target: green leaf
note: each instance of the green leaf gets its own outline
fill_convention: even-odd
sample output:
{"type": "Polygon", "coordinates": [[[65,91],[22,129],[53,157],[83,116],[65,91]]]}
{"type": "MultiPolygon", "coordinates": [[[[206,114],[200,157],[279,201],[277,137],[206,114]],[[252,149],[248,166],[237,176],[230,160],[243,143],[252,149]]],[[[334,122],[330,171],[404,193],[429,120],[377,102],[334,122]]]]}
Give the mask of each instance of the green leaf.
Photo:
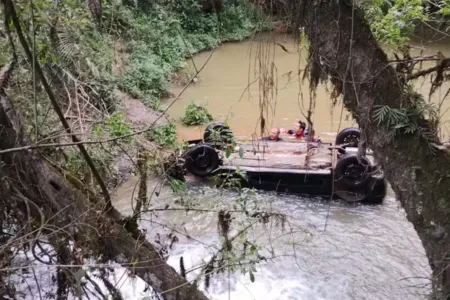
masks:
{"type": "Polygon", "coordinates": [[[232,152],[232,147],[230,146],[231,147],[227,147],[226,152],[226,158],[229,158],[232,152]]]}
{"type": "Polygon", "coordinates": [[[450,15],[450,8],[448,7],[443,7],[440,12],[443,16],[447,16],[450,15]]]}
{"type": "Polygon", "coordinates": [[[244,154],[244,150],[242,146],[240,146],[239,149],[239,155],[241,159],[243,158],[244,154]]]}
{"type": "Polygon", "coordinates": [[[255,280],[255,278],[253,272],[250,271],[249,274],[251,283],[252,281],[252,284],[255,280]]]}

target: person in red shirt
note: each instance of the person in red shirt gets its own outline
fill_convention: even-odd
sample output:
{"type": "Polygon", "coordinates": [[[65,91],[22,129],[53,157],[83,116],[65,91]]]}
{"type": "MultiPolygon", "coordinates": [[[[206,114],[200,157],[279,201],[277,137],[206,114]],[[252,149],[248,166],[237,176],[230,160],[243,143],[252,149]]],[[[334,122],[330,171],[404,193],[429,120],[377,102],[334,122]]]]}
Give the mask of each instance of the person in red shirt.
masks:
{"type": "Polygon", "coordinates": [[[301,139],[305,137],[305,135],[306,123],[299,121],[300,122],[296,123],[295,128],[294,130],[284,130],[284,133],[291,135],[294,135],[296,139],[301,139]]]}
{"type": "MultiPolygon", "coordinates": [[[[297,122],[294,130],[284,130],[283,132],[290,135],[294,135],[296,139],[306,139],[306,138],[309,134],[310,129],[309,131],[306,127],[306,123],[301,121],[298,121],[298,124],[297,122]]],[[[315,138],[314,135],[314,130],[312,130],[312,136],[313,134],[311,141],[314,142],[321,142],[320,138],[315,138]]]]}

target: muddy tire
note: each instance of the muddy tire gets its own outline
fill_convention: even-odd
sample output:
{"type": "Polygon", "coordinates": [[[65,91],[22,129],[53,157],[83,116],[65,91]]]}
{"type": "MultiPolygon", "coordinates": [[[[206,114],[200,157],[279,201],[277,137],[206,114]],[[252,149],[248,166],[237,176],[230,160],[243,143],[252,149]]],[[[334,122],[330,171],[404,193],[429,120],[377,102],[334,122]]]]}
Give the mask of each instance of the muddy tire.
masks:
{"type": "Polygon", "coordinates": [[[360,163],[356,154],[349,154],[341,157],[337,163],[334,172],[334,179],[340,189],[348,190],[350,191],[360,189],[365,187],[368,183],[371,177],[369,173],[371,169],[371,163],[366,157],[362,157],[360,163]]]}
{"type": "Polygon", "coordinates": [[[207,126],[205,130],[203,138],[205,143],[209,143],[217,145],[221,145],[228,144],[232,142],[234,138],[233,134],[229,126],[222,122],[214,122],[207,126]]]}
{"type": "Polygon", "coordinates": [[[337,136],[335,141],[335,145],[342,145],[342,148],[349,147],[358,147],[358,144],[360,140],[361,134],[361,133],[360,129],[350,127],[352,128],[346,128],[341,131],[337,136]]]}
{"type": "Polygon", "coordinates": [[[220,160],[218,155],[216,151],[212,146],[205,144],[199,144],[191,149],[184,155],[185,161],[184,166],[188,172],[196,176],[201,177],[206,177],[210,175],[219,166],[220,160]]]}

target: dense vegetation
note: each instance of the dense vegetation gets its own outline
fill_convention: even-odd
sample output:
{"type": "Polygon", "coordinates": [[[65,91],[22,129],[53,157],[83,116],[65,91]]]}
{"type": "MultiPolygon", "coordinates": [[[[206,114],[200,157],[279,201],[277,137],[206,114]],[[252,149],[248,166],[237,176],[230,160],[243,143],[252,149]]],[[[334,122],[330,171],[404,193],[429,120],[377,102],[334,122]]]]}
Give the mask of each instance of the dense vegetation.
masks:
{"type": "MultiPolygon", "coordinates": [[[[139,127],[128,120],[122,99],[132,96],[153,109],[160,110],[160,98],[168,94],[172,74],[184,65],[184,60],[197,52],[210,49],[225,41],[237,41],[249,36],[256,30],[268,28],[267,22],[261,22],[261,15],[247,0],[228,0],[216,13],[196,0],[156,1],[63,1],[40,0],[32,3],[25,1],[16,4],[16,10],[23,25],[22,29],[28,38],[29,43],[58,97],[59,103],[67,119],[83,140],[101,140],[129,134],[139,127]]],[[[46,94],[38,84],[34,87],[32,74],[11,20],[6,19],[0,26],[0,67],[18,57],[18,70],[14,72],[8,93],[15,102],[27,125],[27,133],[41,143],[53,143],[67,141],[56,115],[52,110],[46,94]]],[[[90,146],[88,151],[105,180],[114,176],[111,166],[129,141],[121,139],[107,150],[101,145],[90,146]]],[[[67,148],[62,153],[65,159],[62,166],[76,176],[83,178],[88,177],[89,172],[78,150],[67,148]]],[[[169,127],[155,130],[156,136],[152,139],[166,145],[173,145],[174,141],[161,141],[158,132],[166,134],[169,127]]],[[[187,74],[189,80],[196,74],[187,74]]],[[[1,18],[5,18],[4,9],[1,18]]]]}
{"type": "MultiPolygon", "coordinates": [[[[10,132],[2,130],[2,149],[22,145],[22,134],[30,147],[41,148],[36,152],[51,168],[39,167],[25,156],[13,156],[14,165],[2,165],[2,174],[9,179],[0,185],[2,211],[7,215],[0,216],[2,241],[8,240],[14,252],[3,248],[0,252],[1,266],[8,265],[18,251],[30,243],[32,249],[50,243],[57,253],[59,264],[68,264],[71,260],[66,254],[73,253],[65,242],[73,241],[94,257],[104,251],[102,256],[107,259],[114,247],[104,248],[95,245],[96,237],[86,244],[73,235],[77,230],[87,237],[91,229],[99,226],[88,221],[80,222],[80,218],[98,203],[92,199],[103,195],[110,208],[108,192],[113,191],[119,182],[123,166],[121,159],[127,161],[126,167],[142,177],[135,217],[123,220],[108,209],[110,220],[120,225],[116,232],[109,231],[108,237],[119,237],[124,225],[134,236],[122,235],[121,239],[139,238],[136,222],[141,209],[147,208],[145,180],[147,170],[170,178],[166,162],[159,147],[152,146],[148,141],[167,148],[177,148],[175,126],[159,118],[157,113],[147,112],[142,120],[130,118],[126,109],[141,103],[154,110],[161,109],[159,100],[168,94],[173,73],[184,65],[184,60],[199,51],[211,49],[225,41],[239,41],[259,30],[270,28],[270,23],[262,22],[262,15],[246,0],[227,0],[218,7],[212,7],[196,0],[125,1],[77,0],[59,1],[40,0],[36,1],[2,2],[0,32],[0,66],[4,72],[0,73],[0,91],[1,95],[0,116],[2,127],[12,125],[2,116],[10,98],[19,114],[23,128],[13,127],[10,132]],[[13,184],[21,181],[29,183],[17,187],[22,195],[27,195],[32,203],[43,201],[31,214],[43,215],[56,226],[60,217],[70,224],[70,232],[56,233],[57,239],[43,241],[37,236],[31,243],[26,239],[10,239],[16,225],[28,226],[31,219],[23,216],[12,206],[19,192],[8,190],[13,184]],[[51,189],[45,189],[45,183],[35,181],[54,177],[56,172],[70,182],[70,187],[85,191],[91,202],[74,193],[62,182],[55,183],[59,189],[69,191],[59,201],[47,206],[52,200],[51,189]],[[91,165],[77,147],[55,146],[75,142],[71,137],[75,134],[83,142],[92,142],[86,148],[91,165]],[[55,213],[56,218],[51,219],[52,211],[64,202],[69,206],[76,205],[69,215],[55,213]],[[30,64],[36,59],[46,78],[35,76],[37,69],[30,64]],[[58,110],[69,125],[72,133],[62,128],[58,110]],[[6,173],[26,164],[28,173],[6,173]],[[49,81],[51,92],[43,88],[42,80],[49,81]],[[136,131],[143,131],[144,135],[132,135],[136,131]],[[94,176],[93,166],[100,176],[94,176]],[[15,139],[4,138],[15,134],[15,139]],[[7,87],[7,97],[2,93],[7,87]],[[56,98],[56,104],[48,99],[56,98]],[[57,240],[66,240],[60,245],[57,240]]],[[[67,284],[77,277],[69,268],[62,268],[58,274],[57,299],[65,299],[69,290],[75,295],[83,294],[80,284],[67,284]]],[[[164,272],[158,254],[148,242],[142,241],[143,245],[139,255],[147,266],[137,272],[164,272]]],[[[14,296],[18,291],[6,282],[10,272],[1,270],[0,275],[0,294],[14,296]]],[[[167,287],[180,285],[184,279],[174,273],[167,287]]],[[[117,249],[117,255],[135,256],[125,249],[117,249]]],[[[97,208],[97,221],[103,218],[103,208],[97,208]]],[[[179,181],[170,181],[173,189],[180,189],[179,181]]],[[[54,231],[43,229],[43,223],[38,225],[46,235],[54,231]]],[[[114,288],[105,281],[109,291],[114,294],[114,288]]],[[[196,74],[187,74],[189,81],[196,74]]],[[[180,294],[181,299],[192,296],[180,294]]],[[[123,242],[131,246],[136,242],[123,242]]],[[[195,112],[190,117],[197,118],[195,112]]],[[[11,161],[2,156],[2,160],[11,161]]]]}
{"type": "MultiPolygon", "coordinates": [[[[66,244],[72,238],[85,253],[84,258],[101,254],[111,258],[123,255],[137,274],[151,283],[155,283],[154,274],[169,281],[159,292],[166,288],[171,291],[182,284],[180,300],[194,298],[197,292],[186,293],[183,279],[167,268],[159,257],[156,274],[150,272],[151,263],[134,269],[140,259],[155,259],[155,249],[137,231],[137,220],[143,207],[148,207],[145,183],[147,169],[166,171],[166,162],[150,158],[161,150],[140,152],[135,170],[141,177],[136,214],[125,220],[106,214],[97,205],[99,190],[86,159],[76,147],[61,147],[60,143],[68,143],[70,139],[62,127],[48,95],[23,49],[26,43],[42,68],[60,107],[73,132],[84,142],[106,140],[110,142],[92,144],[87,149],[90,158],[110,190],[118,183],[113,181],[115,159],[122,154],[133,156],[151,141],[161,146],[177,148],[175,126],[161,122],[149,129],[147,124],[129,121],[124,103],[125,99],[141,101],[154,110],[161,109],[159,100],[168,94],[173,73],[181,68],[184,60],[196,52],[213,48],[225,41],[237,41],[271,26],[260,13],[260,8],[270,15],[272,7],[266,1],[224,0],[220,7],[204,5],[209,1],[190,0],[86,1],[69,0],[65,1],[40,0],[14,2],[17,17],[9,9],[11,1],[3,0],[2,17],[5,21],[0,26],[0,67],[15,61],[15,69],[0,76],[1,105],[0,124],[12,132],[0,131],[0,149],[8,149],[16,146],[42,148],[39,153],[54,173],[45,169],[25,152],[15,156],[5,152],[0,165],[5,180],[0,183],[1,204],[17,214],[1,215],[2,226],[1,239],[19,248],[39,246],[38,235],[33,241],[13,240],[11,232],[18,235],[16,224],[33,232],[42,211],[53,227],[44,232],[53,234],[55,226],[69,227],[70,234],[58,233],[58,238],[48,242],[56,249],[59,265],[73,263],[65,255],[79,259],[78,254],[66,244]],[[40,186],[45,174],[55,176],[55,172],[62,175],[75,187],[89,196],[84,199],[74,197],[66,185],[62,190],[68,194],[52,196],[47,188],[41,193],[40,186]],[[7,93],[22,118],[23,132],[13,127],[4,115],[6,97],[3,92],[11,73],[7,93]],[[78,206],[69,215],[57,210],[59,203],[78,206]],[[15,172],[15,160],[28,168],[34,172],[15,172]],[[76,213],[86,212],[90,218],[83,219],[87,226],[79,224],[76,213]],[[136,138],[133,131],[146,131],[143,139],[136,138]],[[22,133],[27,141],[11,139],[14,130],[17,138],[22,133]],[[117,236],[123,239],[124,248],[111,238],[117,236]],[[135,251],[133,246],[139,240],[144,250],[135,251]],[[76,234],[82,227],[87,238],[76,234]],[[39,208],[30,212],[29,203],[39,208]],[[22,32],[26,39],[19,39],[22,32]],[[105,245],[94,244],[98,240],[105,245]]],[[[446,198],[447,189],[425,184],[448,181],[445,171],[438,179],[430,169],[440,166],[424,164],[423,153],[409,157],[410,148],[423,149],[415,143],[426,132],[426,149],[437,138],[429,128],[436,128],[435,111],[423,105],[423,98],[408,90],[409,84],[398,86],[391,82],[383,82],[385,98],[393,101],[380,103],[379,91],[367,90],[365,101],[373,100],[362,113],[358,108],[352,86],[342,90],[343,83],[338,79],[344,65],[340,63],[338,67],[318,70],[319,40],[335,51],[342,51],[333,56],[325,52],[331,62],[337,57],[348,59],[349,36],[356,34],[364,40],[371,36],[365,29],[367,20],[376,38],[402,54],[397,64],[408,62],[408,53],[404,50],[416,23],[432,19],[445,21],[450,11],[449,1],[391,0],[378,0],[362,3],[365,21],[357,15],[360,27],[351,29],[346,22],[356,10],[345,1],[329,1],[330,5],[324,8],[325,1],[320,2],[321,10],[305,0],[303,7],[295,6],[300,1],[277,1],[280,20],[294,13],[293,28],[303,28],[303,37],[309,38],[312,85],[329,76],[338,91],[344,95],[344,102],[371,136],[377,137],[374,149],[398,165],[386,164],[389,177],[399,180],[395,188],[403,204],[427,204],[418,196],[436,187],[435,203],[446,198]],[[425,176],[403,182],[398,179],[406,177],[397,171],[405,169],[415,174],[414,163],[423,166],[425,176]],[[337,34],[333,35],[328,21],[338,11],[344,14],[337,34]],[[394,142],[382,134],[397,133],[394,142]],[[372,124],[364,122],[373,119],[369,111],[379,118],[372,124]],[[408,100],[402,108],[398,102],[399,98],[408,100]],[[321,27],[328,35],[316,35],[321,27]],[[416,194],[402,192],[404,186],[416,194]],[[395,101],[388,97],[402,94],[395,101]],[[346,47],[336,47],[335,40],[346,47]]],[[[258,263],[257,249],[242,232],[233,237],[228,237],[232,214],[219,210],[219,233],[225,242],[215,256],[202,267],[208,281],[214,271],[223,272],[228,261],[239,261],[245,258],[250,266],[243,269],[255,281],[253,264],[258,263]],[[239,247],[230,245],[236,239],[239,247]]],[[[414,223],[438,272],[437,285],[450,292],[450,283],[441,278],[447,267],[442,259],[449,241],[435,242],[414,223]]],[[[243,190],[234,204],[234,211],[267,223],[270,214],[258,212],[251,190],[243,190]],[[247,212],[251,201],[253,212],[247,212]]],[[[85,273],[66,272],[63,276],[58,273],[58,299],[64,299],[69,288],[81,294],[80,279],[85,273]]],[[[212,119],[208,113],[192,104],[188,108],[182,122],[188,125],[202,124],[212,119]]],[[[441,205],[440,214],[425,206],[426,215],[419,215],[429,223],[437,220],[447,232],[446,205],[441,205]]],[[[373,65],[363,65],[352,71],[354,75],[375,82],[373,65]]],[[[445,78],[444,72],[450,65],[447,58],[439,62],[434,85],[439,86],[445,78]]],[[[436,161],[446,167],[448,154],[436,150],[436,161]]],[[[10,265],[12,254],[4,250],[0,253],[2,265],[10,265]]],[[[11,292],[2,285],[9,272],[1,271],[0,291],[4,294],[11,292]]],[[[417,78],[412,69],[407,69],[404,82],[417,78]]],[[[371,49],[360,46],[356,55],[378,49],[374,43],[371,49]]],[[[387,63],[381,53],[377,58],[382,69],[387,63]]],[[[182,190],[182,183],[171,181],[173,189],[182,190]]],[[[359,57],[358,63],[364,64],[368,59],[359,57]]],[[[280,223],[284,224],[285,218],[278,216],[280,223]]],[[[182,197],[183,206],[189,200],[182,197]]],[[[61,189],[62,184],[51,183],[61,189]]],[[[415,212],[407,211],[415,217],[415,212]]]]}

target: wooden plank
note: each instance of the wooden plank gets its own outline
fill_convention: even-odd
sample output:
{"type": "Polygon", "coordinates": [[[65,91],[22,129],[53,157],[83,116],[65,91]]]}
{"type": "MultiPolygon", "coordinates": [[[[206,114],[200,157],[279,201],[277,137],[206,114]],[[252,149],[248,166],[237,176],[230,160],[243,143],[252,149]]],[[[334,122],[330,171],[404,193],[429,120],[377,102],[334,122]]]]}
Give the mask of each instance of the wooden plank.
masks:
{"type": "Polygon", "coordinates": [[[242,171],[252,172],[259,173],[257,172],[278,173],[300,174],[313,174],[328,175],[332,172],[328,169],[309,170],[307,169],[290,169],[278,168],[262,167],[240,166],[235,166],[227,165],[225,166],[221,166],[220,169],[229,170],[237,170],[238,168],[242,171]]]}
{"type": "Polygon", "coordinates": [[[296,169],[313,170],[330,168],[332,166],[331,159],[331,152],[327,149],[314,149],[310,149],[310,155],[303,154],[281,153],[280,152],[274,153],[261,153],[245,152],[242,158],[234,152],[228,159],[224,158],[224,165],[233,166],[264,167],[288,169],[296,169]]]}
{"type": "MultiPolygon", "coordinates": [[[[247,152],[276,153],[274,152],[281,153],[286,153],[303,154],[307,152],[308,147],[317,147],[317,143],[310,143],[309,145],[306,143],[295,143],[285,142],[279,141],[281,142],[261,141],[254,141],[256,142],[239,143],[234,149],[235,152],[238,152],[240,147],[245,151],[243,152],[247,152]]],[[[329,145],[320,144],[319,149],[324,149],[324,151],[331,151],[327,149],[329,145]]]]}

